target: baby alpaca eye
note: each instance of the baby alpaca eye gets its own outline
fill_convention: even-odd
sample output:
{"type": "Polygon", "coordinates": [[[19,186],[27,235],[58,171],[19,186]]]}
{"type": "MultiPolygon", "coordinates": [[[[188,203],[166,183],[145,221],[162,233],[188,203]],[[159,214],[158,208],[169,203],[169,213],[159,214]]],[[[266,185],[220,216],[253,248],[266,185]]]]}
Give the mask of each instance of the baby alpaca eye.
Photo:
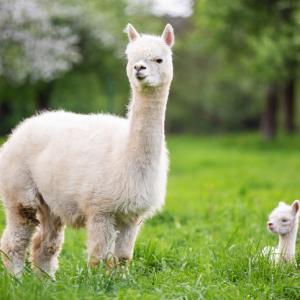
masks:
{"type": "Polygon", "coordinates": [[[160,64],[163,62],[163,59],[156,59],[156,62],[160,64]]]}
{"type": "Polygon", "coordinates": [[[283,221],[281,222],[285,223],[289,220],[284,218],[280,220],[283,221]]]}

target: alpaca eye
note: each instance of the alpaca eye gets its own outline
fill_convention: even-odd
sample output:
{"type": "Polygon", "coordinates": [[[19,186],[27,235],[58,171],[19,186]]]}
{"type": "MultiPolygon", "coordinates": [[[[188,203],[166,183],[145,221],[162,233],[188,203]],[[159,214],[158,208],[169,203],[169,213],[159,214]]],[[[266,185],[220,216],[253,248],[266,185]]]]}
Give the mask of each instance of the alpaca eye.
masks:
{"type": "Polygon", "coordinates": [[[156,62],[160,64],[163,62],[163,59],[156,59],[156,62]]]}
{"type": "Polygon", "coordinates": [[[282,219],[280,220],[284,223],[288,221],[288,219],[282,219]]]}

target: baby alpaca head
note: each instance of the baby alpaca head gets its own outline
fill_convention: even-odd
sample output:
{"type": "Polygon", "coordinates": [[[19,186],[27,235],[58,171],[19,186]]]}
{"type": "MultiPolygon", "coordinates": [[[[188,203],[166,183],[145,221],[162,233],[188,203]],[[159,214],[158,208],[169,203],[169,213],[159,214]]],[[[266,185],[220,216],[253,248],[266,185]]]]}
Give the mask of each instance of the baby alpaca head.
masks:
{"type": "Polygon", "coordinates": [[[171,48],[174,43],[174,33],[171,25],[167,24],[161,36],[144,35],[139,34],[131,24],[127,24],[126,31],[128,35],[129,43],[126,50],[127,60],[128,58],[127,70],[127,74],[132,88],[139,90],[148,90],[152,88],[165,87],[163,86],[169,87],[173,77],[172,53],[171,48]]]}
{"type": "Polygon", "coordinates": [[[296,200],[291,204],[293,205],[287,205],[287,204],[283,202],[279,202],[278,206],[273,210],[269,216],[269,218],[267,224],[268,229],[273,233],[281,235],[285,235],[289,233],[297,226],[298,222],[300,204],[300,200],[296,200]]]}

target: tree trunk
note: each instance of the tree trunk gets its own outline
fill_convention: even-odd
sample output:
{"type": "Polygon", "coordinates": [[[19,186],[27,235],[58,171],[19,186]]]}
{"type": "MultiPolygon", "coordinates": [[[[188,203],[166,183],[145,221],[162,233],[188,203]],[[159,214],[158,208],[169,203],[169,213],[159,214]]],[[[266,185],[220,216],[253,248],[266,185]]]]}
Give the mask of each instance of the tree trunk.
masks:
{"type": "Polygon", "coordinates": [[[283,101],[284,117],[284,127],[286,132],[289,133],[293,133],[295,130],[295,86],[296,88],[295,82],[295,78],[291,77],[285,81],[284,86],[284,97],[283,101]]]}
{"type": "Polygon", "coordinates": [[[277,128],[277,123],[278,101],[278,88],[277,83],[273,82],[268,87],[266,95],[265,104],[264,110],[262,115],[261,126],[263,136],[265,140],[270,140],[274,138],[276,134],[277,128]]]}
{"type": "Polygon", "coordinates": [[[11,113],[11,108],[8,104],[9,102],[8,98],[1,103],[0,104],[0,135],[7,134],[10,130],[11,125],[10,123],[9,116],[11,116],[12,112],[11,113]]]}
{"type": "MultiPolygon", "coordinates": [[[[296,95],[297,61],[296,57],[290,55],[286,57],[286,69],[288,73],[288,76],[284,82],[283,99],[284,125],[286,133],[293,133],[295,130],[295,106],[296,102],[295,99],[296,95]]],[[[289,39],[290,45],[293,45],[293,41],[295,37],[296,30],[292,30],[297,24],[295,15],[297,7],[297,0],[290,0],[285,2],[285,4],[281,11],[282,21],[286,31],[288,28],[287,35],[289,39]]]]}
{"type": "Polygon", "coordinates": [[[49,83],[42,83],[39,89],[38,88],[37,99],[37,109],[40,111],[49,109],[49,101],[53,85],[52,82],[47,82],[49,83]]]}

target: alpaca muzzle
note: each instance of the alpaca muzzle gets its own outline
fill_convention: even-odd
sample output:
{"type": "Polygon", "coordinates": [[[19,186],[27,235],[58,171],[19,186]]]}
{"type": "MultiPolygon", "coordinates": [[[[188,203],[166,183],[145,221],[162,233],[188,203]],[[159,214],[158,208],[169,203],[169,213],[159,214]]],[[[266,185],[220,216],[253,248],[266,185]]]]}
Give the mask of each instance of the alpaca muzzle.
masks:
{"type": "Polygon", "coordinates": [[[136,78],[140,81],[146,78],[147,76],[141,72],[139,71],[137,71],[136,74],[136,78]]]}

